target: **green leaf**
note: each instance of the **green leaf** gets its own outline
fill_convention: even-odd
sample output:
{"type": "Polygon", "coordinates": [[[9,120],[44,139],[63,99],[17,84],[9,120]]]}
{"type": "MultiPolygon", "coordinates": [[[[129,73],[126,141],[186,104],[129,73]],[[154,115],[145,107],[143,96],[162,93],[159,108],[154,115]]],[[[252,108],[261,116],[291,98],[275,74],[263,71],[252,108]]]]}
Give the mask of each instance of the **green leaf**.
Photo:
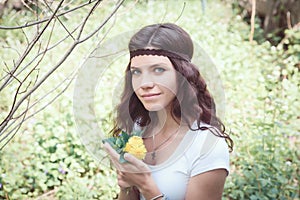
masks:
{"type": "Polygon", "coordinates": [[[122,139],[124,143],[124,146],[126,144],[130,137],[131,136],[124,131],[122,131],[122,134],[121,132],[120,136],[122,139]]]}
{"type": "Polygon", "coordinates": [[[120,154],[119,162],[121,163],[125,163],[129,161],[125,160],[124,155],[125,153],[124,152],[120,154]]]}
{"type": "Polygon", "coordinates": [[[124,146],[124,142],[122,138],[119,137],[117,138],[115,143],[118,148],[122,148],[124,146]]]}
{"type": "Polygon", "coordinates": [[[103,144],[105,142],[109,143],[116,151],[117,146],[115,145],[116,139],[117,138],[111,137],[110,138],[104,139],[102,140],[103,144]]]}
{"type": "Polygon", "coordinates": [[[123,152],[123,148],[118,149],[117,150],[116,149],[117,153],[121,154],[123,152]]]}

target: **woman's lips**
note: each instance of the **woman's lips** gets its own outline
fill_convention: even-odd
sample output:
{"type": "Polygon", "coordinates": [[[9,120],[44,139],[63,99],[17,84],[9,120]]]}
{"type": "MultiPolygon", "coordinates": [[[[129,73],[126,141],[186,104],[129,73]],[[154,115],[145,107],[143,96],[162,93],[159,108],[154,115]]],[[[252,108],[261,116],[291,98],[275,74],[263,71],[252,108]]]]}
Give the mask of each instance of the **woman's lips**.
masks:
{"type": "Polygon", "coordinates": [[[150,94],[145,94],[141,95],[142,98],[146,100],[151,100],[156,98],[161,94],[159,93],[148,93],[150,94]]]}

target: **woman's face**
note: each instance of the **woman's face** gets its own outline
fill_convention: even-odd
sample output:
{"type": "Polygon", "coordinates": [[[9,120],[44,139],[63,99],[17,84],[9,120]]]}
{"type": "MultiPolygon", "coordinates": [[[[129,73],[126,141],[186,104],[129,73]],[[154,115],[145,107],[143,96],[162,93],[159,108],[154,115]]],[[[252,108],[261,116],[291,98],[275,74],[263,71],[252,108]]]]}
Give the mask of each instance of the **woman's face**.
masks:
{"type": "Polygon", "coordinates": [[[158,111],[164,109],[168,109],[177,92],[177,86],[176,71],[168,58],[164,56],[143,55],[141,56],[137,56],[131,59],[131,64],[130,69],[132,76],[132,83],[133,89],[137,96],[144,106],[148,111],[158,111]]]}

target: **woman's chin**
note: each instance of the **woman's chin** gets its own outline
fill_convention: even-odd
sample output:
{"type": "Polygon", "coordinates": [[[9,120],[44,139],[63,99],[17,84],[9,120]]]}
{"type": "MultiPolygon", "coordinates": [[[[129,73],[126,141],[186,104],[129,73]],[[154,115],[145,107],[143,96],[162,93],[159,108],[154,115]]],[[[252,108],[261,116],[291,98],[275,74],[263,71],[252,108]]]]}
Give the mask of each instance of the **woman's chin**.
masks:
{"type": "Polygon", "coordinates": [[[146,105],[144,106],[146,110],[148,110],[150,112],[160,111],[164,109],[165,109],[162,105],[156,104],[152,105],[146,105]]]}

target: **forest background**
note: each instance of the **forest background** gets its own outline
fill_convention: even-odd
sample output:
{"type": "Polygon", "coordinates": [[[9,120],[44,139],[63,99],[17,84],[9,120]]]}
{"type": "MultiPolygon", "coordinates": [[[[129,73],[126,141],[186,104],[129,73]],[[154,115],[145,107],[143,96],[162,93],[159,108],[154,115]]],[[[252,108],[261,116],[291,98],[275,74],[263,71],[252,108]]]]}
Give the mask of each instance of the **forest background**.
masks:
{"type": "MultiPolygon", "coordinates": [[[[222,119],[235,143],[234,150],[231,154],[231,172],[227,179],[224,191],[223,199],[300,199],[299,179],[300,175],[300,127],[299,74],[300,64],[300,1],[289,0],[281,1],[240,0],[192,1],[120,1],[108,0],[31,1],[5,0],[0,2],[0,179],[0,199],[112,199],[116,197],[118,190],[115,170],[93,153],[78,130],[78,125],[74,116],[74,97],[78,73],[99,44],[118,39],[120,34],[135,30],[152,23],[171,22],[182,26],[202,48],[210,58],[218,70],[225,94],[226,104],[222,119]]],[[[107,133],[110,126],[110,112],[115,104],[112,91],[115,91],[125,68],[124,62],[117,61],[103,72],[94,92],[95,104],[94,110],[100,132],[107,133]]],[[[93,142],[101,144],[101,137],[93,142]]]]}

